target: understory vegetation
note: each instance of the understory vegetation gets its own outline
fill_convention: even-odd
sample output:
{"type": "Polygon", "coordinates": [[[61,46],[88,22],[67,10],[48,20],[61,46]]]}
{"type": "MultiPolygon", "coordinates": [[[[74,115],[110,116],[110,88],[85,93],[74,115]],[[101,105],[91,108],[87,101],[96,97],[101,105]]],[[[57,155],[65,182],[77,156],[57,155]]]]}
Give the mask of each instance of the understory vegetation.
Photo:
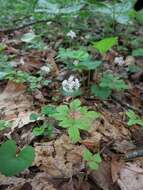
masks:
{"type": "Polygon", "coordinates": [[[101,190],[143,190],[142,178],[143,166],[141,159],[143,155],[142,141],[143,137],[143,17],[143,2],[135,0],[32,0],[0,0],[0,97],[0,174],[0,189],[9,190],[23,189],[54,190],[90,190],[94,189],[101,190]],[[137,173],[140,177],[136,177],[137,173]]]}

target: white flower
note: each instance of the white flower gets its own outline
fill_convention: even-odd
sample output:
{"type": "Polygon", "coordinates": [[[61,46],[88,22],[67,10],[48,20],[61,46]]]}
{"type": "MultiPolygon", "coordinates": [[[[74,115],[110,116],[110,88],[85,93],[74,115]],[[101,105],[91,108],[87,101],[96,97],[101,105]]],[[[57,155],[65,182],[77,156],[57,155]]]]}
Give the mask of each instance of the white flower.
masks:
{"type": "Polygon", "coordinates": [[[79,89],[80,85],[79,80],[72,75],[67,79],[69,80],[64,80],[62,83],[62,87],[64,91],[68,93],[72,93],[77,90],[79,89]]]}
{"type": "Polygon", "coordinates": [[[42,72],[46,74],[48,74],[50,72],[50,68],[47,66],[42,66],[41,69],[42,72]]]}
{"type": "Polygon", "coordinates": [[[73,63],[73,65],[77,66],[79,63],[78,59],[77,61],[76,59],[73,63]]]}
{"type": "Polygon", "coordinates": [[[115,63],[121,65],[123,65],[125,63],[124,58],[120,56],[121,57],[115,57],[114,62],[115,63]]]}
{"type": "Polygon", "coordinates": [[[67,34],[67,36],[71,38],[72,39],[76,38],[76,33],[74,31],[70,30],[67,34]]]}

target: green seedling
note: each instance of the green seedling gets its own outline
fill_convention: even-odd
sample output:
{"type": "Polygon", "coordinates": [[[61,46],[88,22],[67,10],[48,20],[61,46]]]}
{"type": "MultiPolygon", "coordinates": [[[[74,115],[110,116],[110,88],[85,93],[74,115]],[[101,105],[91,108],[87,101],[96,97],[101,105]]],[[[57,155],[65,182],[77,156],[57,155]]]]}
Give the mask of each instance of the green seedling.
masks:
{"type": "Polygon", "coordinates": [[[34,136],[48,136],[50,138],[53,132],[53,128],[54,129],[52,125],[45,122],[42,126],[36,127],[32,130],[34,131],[32,131],[34,136]]]}
{"type": "Polygon", "coordinates": [[[24,147],[18,155],[16,152],[16,142],[12,140],[8,140],[0,146],[0,172],[5,175],[8,176],[13,176],[18,174],[23,171],[27,168],[32,165],[33,160],[34,162],[35,154],[34,150],[31,146],[27,146],[25,149],[24,147]]]}
{"type": "Polygon", "coordinates": [[[5,79],[12,81],[14,81],[14,82],[19,84],[20,83],[24,83],[28,85],[31,92],[32,91],[36,91],[34,90],[39,89],[43,87],[41,86],[46,86],[51,82],[50,80],[46,80],[41,76],[37,77],[30,74],[26,72],[20,71],[13,71],[15,70],[8,72],[5,77],[5,79]]]}
{"type": "Polygon", "coordinates": [[[80,72],[84,71],[88,71],[96,69],[102,65],[102,61],[95,60],[95,62],[86,50],[81,48],[82,49],[74,50],[70,49],[70,48],[68,49],[60,48],[58,58],[64,62],[69,68],[75,71],[79,71],[80,72]]]}
{"type": "Polygon", "coordinates": [[[130,110],[129,109],[126,113],[126,114],[128,117],[128,123],[127,123],[129,127],[134,125],[138,125],[142,127],[143,127],[143,119],[141,118],[136,114],[135,113],[134,111],[130,110]]]}
{"type": "Polygon", "coordinates": [[[128,85],[126,84],[125,83],[122,79],[119,79],[121,78],[117,76],[112,74],[113,73],[105,73],[104,72],[103,77],[100,82],[99,85],[92,85],[91,90],[92,94],[104,100],[108,99],[111,95],[113,90],[118,91],[122,91],[128,89],[128,85]]]}
{"type": "Polygon", "coordinates": [[[98,169],[100,164],[102,161],[101,157],[99,153],[93,154],[87,149],[85,149],[83,154],[83,158],[86,162],[87,160],[87,164],[89,168],[93,170],[97,170],[98,169]]]}
{"type": "Polygon", "coordinates": [[[73,143],[77,143],[80,139],[80,130],[88,131],[90,128],[92,124],[92,122],[100,116],[100,113],[98,113],[94,111],[88,111],[88,109],[86,107],[82,106],[80,100],[76,99],[72,101],[69,106],[65,105],[61,105],[56,108],[57,113],[56,113],[52,115],[58,122],[59,120],[59,124],[62,128],[66,128],[68,131],[69,136],[73,143]]]}

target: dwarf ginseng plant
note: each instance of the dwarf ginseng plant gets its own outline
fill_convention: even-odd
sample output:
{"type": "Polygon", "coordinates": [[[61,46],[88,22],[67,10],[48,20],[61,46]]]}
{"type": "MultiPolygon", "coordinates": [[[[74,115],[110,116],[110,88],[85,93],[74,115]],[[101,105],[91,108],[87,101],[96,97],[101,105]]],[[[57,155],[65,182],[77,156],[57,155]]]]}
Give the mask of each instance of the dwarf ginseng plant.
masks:
{"type": "Polygon", "coordinates": [[[100,164],[102,161],[102,159],[99,153],[93,154],[87,149],[85,149],[83,155],[83,159],[87,162],[87,166],[91,169],[93,170],[97,170],[98,169],[100,164]]]}
{"type": "Polygon", "coordinates": [[[56,108],[56,113],[52,115],[55,119],[59,121],[59,125],[64,128],[66,128],[68,129],[68,133],[73,143],[77,143],[80,139],[80,130],[84,130],[87,131],[89,130],[91,126],[93,121],[100,116],[100,113],[93,111],[88,111],[87,107],[83,106],[81,106],[81,104],[80,100],[76,99],[71,102],[69,106],[65,105],[61,105],[56,108]]]}

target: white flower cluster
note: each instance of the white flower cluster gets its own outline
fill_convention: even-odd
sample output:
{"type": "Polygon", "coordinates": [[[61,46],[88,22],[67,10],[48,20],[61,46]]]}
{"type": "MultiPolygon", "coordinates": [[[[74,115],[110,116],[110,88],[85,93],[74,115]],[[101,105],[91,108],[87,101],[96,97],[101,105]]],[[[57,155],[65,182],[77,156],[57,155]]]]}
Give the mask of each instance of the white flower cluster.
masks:
{"type": "Polygon", "coordinates": [[[76,38],[76,33],[74,31],[70,30],[67,34],[67,36],[71,38],[72,39],[76,38]]]}
{"type": "Polygon", "coordinates": [[[121,57],[115,57],[114,62],[115,63],[119,65],[123,65],[125,63],[124,58],[120,56],[121,57]]]}
{"type": "Polygon", "coordinates": [[[77,90],[79,89],[80,85],[79,80],[72,75],[67,79],[69,80],[64,80],[62,83],[62,87],[64,91],[68,93],[72,93],[77,90]]]}
{"type": "Polygon", "coordinates": [[[50,68],[47,66],[43,66],[40,68],[43,73],[48,74],[50,72],[50,68]]]}

